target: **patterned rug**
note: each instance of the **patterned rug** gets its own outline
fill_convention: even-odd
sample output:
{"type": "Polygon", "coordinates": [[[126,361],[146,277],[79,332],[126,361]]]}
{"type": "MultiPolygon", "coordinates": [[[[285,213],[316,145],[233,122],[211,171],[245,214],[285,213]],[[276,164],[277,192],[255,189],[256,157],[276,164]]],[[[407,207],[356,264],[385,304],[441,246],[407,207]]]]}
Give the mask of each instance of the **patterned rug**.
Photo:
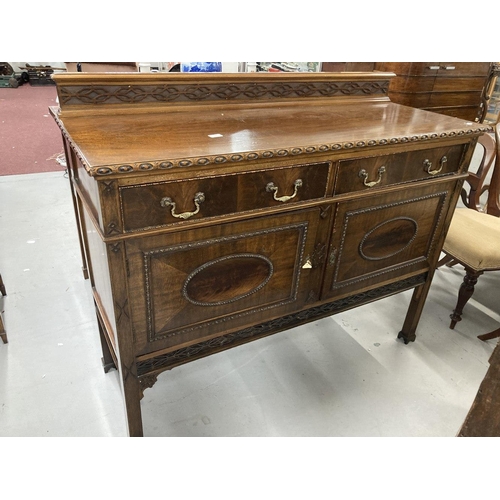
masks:
{"type": "Polygon", "coordinates": [[[16,88],[0,88],[0,175],[12,175],[56,171],[65,171],[62,139],[59,129],[48,111],[48,107],[57,105],[56,99],[57,95],[55,86],[50,85],[40,86],[34,86],[27,83],[16,88]]]}

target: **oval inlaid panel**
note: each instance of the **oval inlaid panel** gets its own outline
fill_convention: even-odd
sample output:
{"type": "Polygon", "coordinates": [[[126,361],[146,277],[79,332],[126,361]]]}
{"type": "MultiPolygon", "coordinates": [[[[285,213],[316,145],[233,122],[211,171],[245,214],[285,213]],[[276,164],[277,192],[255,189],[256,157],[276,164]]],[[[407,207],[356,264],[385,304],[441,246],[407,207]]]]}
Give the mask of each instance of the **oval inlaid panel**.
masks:
{"type": "Polygon", "coordinates": [[[383,222],[367,233],[362,240],[360,244],[360,253],[365,259],[372,260],[379,260],[391,257],[403,251],[413,241],[416,236],[418,228],[416,220],[404,217],[400,217],[383,222]]]}
{"type": "Polygon", "coordinates": [[[193,304],[204,306],[214,306],[232,303],[258,291],[269,281],[273,273],[273,264],[267,257],[256,254],[236,254],[219,258],[206,263],[199,267],[189,275],[184,284],[183,289],[184,297],[193,304]]]}

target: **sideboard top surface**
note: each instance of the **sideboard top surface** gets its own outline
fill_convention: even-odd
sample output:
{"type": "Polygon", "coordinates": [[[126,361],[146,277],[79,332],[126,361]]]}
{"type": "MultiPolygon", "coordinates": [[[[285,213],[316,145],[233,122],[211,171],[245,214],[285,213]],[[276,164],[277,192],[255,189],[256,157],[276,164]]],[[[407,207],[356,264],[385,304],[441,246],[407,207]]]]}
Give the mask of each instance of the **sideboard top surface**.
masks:
{"type": "MultiPolygon", "coordinates": [[[[79,155],[87,171],[92,175],[104,175],[184,166],[216,164],[282,156],[298,156],[334,150],[372,147],[394,143],[416,142],[463,135],[478,135],[488,130],[488,126],[392,103],[378,90],[373,95],[311,99],[280,99],[233,102],[221,101],[154,106],[132,100],[129,106],[99,105],[99,100],[94,99],[90,105],[77,107],[77,112],[64,112],[64,106],[51,108],[51,112],[79,155]]],[[[114,96],[122,87],[127,93],[131,85],[114,83],[114,96]]],[[[88,85],[90,75],[85,75],[81,83],[88,85]]],[[[317,74],[311,83],[317,86],[317,74]]],[[[95,93],[95,84],[87,91],[95,93]]],[[[71,82],[78,81],[78,76],[73,76],[71,82]]],[[[55,79],[58,86],[65,82],[55,79]]],[[[259,82],[267,81],[259,75],[259,82]]],[[[201,78],[197,75],[198,87],[201,78]]]]}

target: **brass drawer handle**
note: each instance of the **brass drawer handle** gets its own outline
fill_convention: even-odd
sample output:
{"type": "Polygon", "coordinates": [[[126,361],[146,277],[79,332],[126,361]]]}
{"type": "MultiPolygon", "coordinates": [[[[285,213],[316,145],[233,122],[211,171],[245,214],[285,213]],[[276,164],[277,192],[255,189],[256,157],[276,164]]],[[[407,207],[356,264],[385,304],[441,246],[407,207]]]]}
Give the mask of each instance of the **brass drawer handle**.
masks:
{"type": "Polygon", "coordinates": [[[180,214],[176,214],[175,211],[176,207],[176,203],[169,197],[165,197],[161,199],[160,204],[163,207],[171,207],[171,215],[176,218],[187,219],[199,213],[200,209],[200,204],[205,201],[205,195],[201,192],[197,192],[194,198],[194,203],[197,209],[193,212],[185,212],[180,214]]]}
{"type": "Polygon", "coordinates": [[[383,173],[387,170],[385,166],[381,166],[378,170],[378,177],[376,181],[367,182],[368,176],[368,172],[364,169],[363,169],[358,173],[359,177],[363,178],[363,184],[368,187],[373,187],[381,182],[383,173]]]}
{"type": "Polygon", "coordinates": [[[440,161],[440,168],[436,170],[431,170],[432,168],[432,163],[429,159],[424,160],[424,167],[427,173],[431,175],[435,175],[441,172],[443,168],[443,167],[447,162],[447,157],[443,156],[440,161]]]}
{"type": "Polygon", "coordinates": [[[294,191],[293,195],[289,196],[285,195],[286,196],[277,197],[277,193],[279,188],[272,182],[271,182],[266,185],[266,191],[269,192],[273,192],[273,196],[275,200],[280,202],[284,202],[288,201],[296,196],[299,188],[302,187],[303,183],[301,179],[297,179],[294,183],[294,191]]]}

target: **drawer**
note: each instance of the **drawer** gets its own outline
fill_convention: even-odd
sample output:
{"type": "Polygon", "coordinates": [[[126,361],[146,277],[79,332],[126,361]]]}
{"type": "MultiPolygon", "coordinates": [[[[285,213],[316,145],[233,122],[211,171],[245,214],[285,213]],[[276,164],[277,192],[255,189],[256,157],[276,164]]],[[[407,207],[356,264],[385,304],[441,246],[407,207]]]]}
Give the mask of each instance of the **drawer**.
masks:
{"type": "Polygon", "coordinates": [[[391,71],[399,75],[424,76],[432,76],[436,75],[440,68],[440,62],[421,62],[417,63],[413,62],[386,62],[384,63],[377,63],[375,69],[381,71],[391,71]]]}
{"type": "Polygon", "coordinates": [[[429,103],[429,107],[440,106],[450,106],[469,105],[476,104],[478,107],[481,102],[481,92],[479,91],[477,92],[443,92],[435,93],[430,96],[429,103]]]}
{"type": "Polygon", "coordinates": [[[384,187],[394,184],[409,182],[452,173],[459,169],[465,145],[456,145],[452,146],[436,148],[372,157],[359,158],[350,160],[341,161],[339,170],[335,185],[335,194],[340,194],[384,187]]]}
{"type": "Polygon", "coordinates": [[[452,76],[456,77],[461,76],[482,76],[484,79],[488,75],[490,66],[490,62],[443,62],[439,63],[440,68],[439,71],[438,76],[452,76]]]}
{"type": "Polygon", "coordinates": [[[408,62],[395,62],[391,63],[377,63],[375,69],[382,71],[391,71],[399,75],[424,76],[435,76],[439,77],[444,76],[482,76],[486,77],[489,71],[490,66],[489,62],[408,62]]]}
{"type": "Polygon", "coordinates": [[[471,106],[443,107],[443,108],[438,107],[428,108],[428,110],[434,112],[444,114],[450,116],[456,117],[464,120],[473,121],[478,117],[480,111],[478,103],[477,105],[471,106]]]}
{"type": "Polygon", "coordinates": [[[485,76],[473,77],[462,77],[452,74],[455,73],[451,70],[438,78],[424,76],[416,77],[397,77],[392,80],[389,89],[389,96],[392,101],[404,105],[421,108],[425,108],[439,106],[457,106],[474,104],[478,107],[481,102],[481,95],[486,81],[485,76]]]}
{"type": "Polygon", "coordinates": [[[389,94],[390,99],[394,102],[400,104],[413,107],[422,108],[426,107],[428,105],[432,92],[404,92],[390,91],[389,94]]]}
{"type": "Polygon", "coordinates": [[[444,77],[436,79],[433,88],[433,92],[477,92],[481,93],[485,84],[485,76],[481,77],[464,77],[458,78],[444,77]]]}
{"type": "Polygon", "coordinates": [[[391,92],[402,92],[406,93],[425,92],[431,92],[434,90],[434,86],[435,78],[431,78],[423,76],[396,76],[391,80],[389,90],[391,92]]]}
{"type": "Polygon", "coordinates": [[[119,186],[119,199],[122,222],[125,233],[174,224],[182,221],[214,217],[260,209],[280,207],[286,204],[321,198],[327,195],[329,177],[332,166],[331,162],[319,162],[288,166],[283,166],[262,170],[205,177],[188,178],[179,180],[160,181],[152,183],[119,186]]]}

